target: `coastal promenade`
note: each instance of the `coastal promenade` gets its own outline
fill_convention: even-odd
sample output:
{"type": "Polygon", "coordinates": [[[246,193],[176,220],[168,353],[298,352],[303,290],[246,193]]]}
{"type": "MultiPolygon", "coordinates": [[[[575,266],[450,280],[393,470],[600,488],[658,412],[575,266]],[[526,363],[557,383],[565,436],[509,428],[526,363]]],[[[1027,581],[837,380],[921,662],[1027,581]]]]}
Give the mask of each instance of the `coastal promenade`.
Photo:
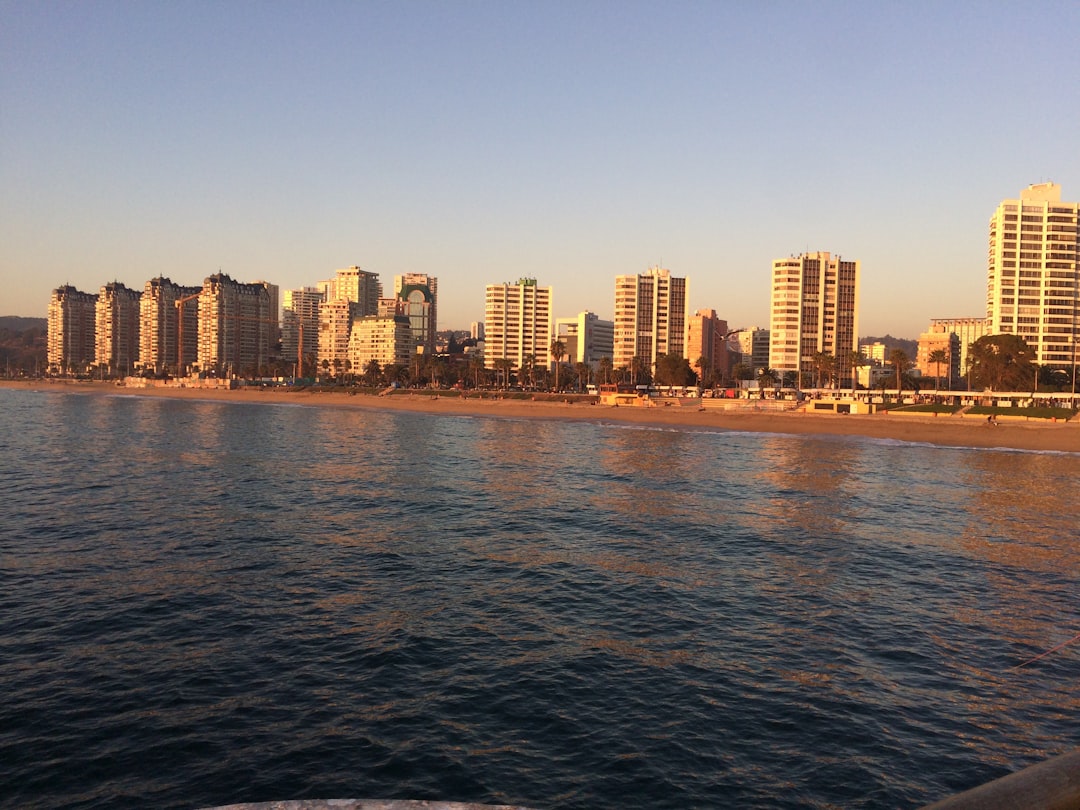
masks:
{"type": "Polygon", "coordinates": [[[186,388],[129,388],[110,383],[37,380],[0,383],[4,388],[87,395],[160,397],[192,400],[291,404],[315,407],[356,408],[513,419],[569,420],[647,425],[686,430],[722,430],[803,435],[846,435],[948,446],[1080,453],[1080,421],[1006,421],[991,426],[984,418],[972,416],[929,416],[890,414],[831,414],[796,411],[729,411],[682,406],[648,408],[614,407],[567,401],[535,401],[501,398],[495,393],[458,395],[421,391],[384,396],[314,389],[256,388],[221,390],[186,388]]]}

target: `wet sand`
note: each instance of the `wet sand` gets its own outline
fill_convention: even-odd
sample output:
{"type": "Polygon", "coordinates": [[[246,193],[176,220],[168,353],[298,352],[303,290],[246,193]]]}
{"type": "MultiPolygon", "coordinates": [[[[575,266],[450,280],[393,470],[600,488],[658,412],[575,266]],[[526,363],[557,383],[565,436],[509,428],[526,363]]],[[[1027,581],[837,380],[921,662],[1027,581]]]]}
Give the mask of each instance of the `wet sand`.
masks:
{"type": "Polygon", "coordinates": [[[989,425],[983,417],[883,414],[864,415],[787,412],[734,412],[692,405],[646,408],[605,406],[593,404],[502,399],[471,394],[466,398],[422,392],[384,396],[278,388],[230,390],[159,388],[128,388],[109,383],[45,381],[23,382],[2,382],[1,387],[88,395],[139,396],[238,402],[283,403],[317,407],[355,408],[520,419],[573,420],[600,423],[625,423],[688,430],[725,430],[804,435],[851,435],[948,446],[993,448],[1080,453],[1080,419],[1067,422],[1001,420],[997,426],[989,425]]]}

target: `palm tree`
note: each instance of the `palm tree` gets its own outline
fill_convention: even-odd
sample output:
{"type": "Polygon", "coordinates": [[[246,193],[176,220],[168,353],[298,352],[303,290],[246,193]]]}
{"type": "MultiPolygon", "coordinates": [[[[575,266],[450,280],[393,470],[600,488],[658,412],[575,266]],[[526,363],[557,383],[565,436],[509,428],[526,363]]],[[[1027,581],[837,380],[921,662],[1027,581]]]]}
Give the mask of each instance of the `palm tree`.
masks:
{"type": "Polygon", "coordinates": [[[813,356],[813,366],[817,374],[818,389],[824,387],[823,383],[831,381],[831,376],[835,366],[835,358],[830,354],[826,352],[816,352],[813,356]]]}
{"type": "Polygon", "coordinates": [[[776,372],[773,369],[765,368],[760,371],[758,378],[759,390],[766,387],[775,388],[778,380],[776,372]]]}
{"type": "Polygon", "coordinates": [[[598,368],[600,376],[600,382],[607,384],[612,383],[613,362],[610,357],[605,356],[600,358],[598,364],[598,368]]]}
{"type": "Polygon", "coordinates": [[[578,388],[580,391],[584,391],[590,380],[592,370],[590,364],[583,362],[576,363],[574,368],[578,381],[578,388]]]}
{"type": "Polygon", "coordinates": [[[948,355],[945,349],[940,348],[931,351],[927,357],[928,361],[935,364],[935,391],[939,390],[940,376],[940,365],[948,362],[948,355]]]}
{"type": "Polygon", "coordinates": [[[551,343],[550,352],[555,361],[555,390],[559,391],[559,368],[561,364],[562,357],[566,355],[567,352],[565,343],[557,339],[551,343]]]}
{"type": "Polygon", "coordinates": [[[704,387],[705,379],[705,369],[708,364],[708,360],[704,355],[700,355],[695,362],[695,366],[698,370],[698,384],[702,387],[704,387]]]}
{"type": "Polygon", "coordinates": [[[865,357],[857,349],[849,352],[847,358],[852,370],[852,388],[853,396],[856,391],[858,386],[857,380],[858,370],[861,366],[865,364],[865,357]]]}
{"type": "Polygon", "coordinates": [[[363,372],[365,379],[365,383],[370,386],[375,386],[382,372],[382,370],[377,360],[373,358],[365,364],[363,372]]]}
{"type": "Polygon", "coordinates": [[[894,366],[896,373],[897,390],[898,396],[902,388],[902,376],[909,366],[909,359],[906,353],[901,349],[894,349],[890,355],[890,364],[894,366]]]}
{"type": "Polygon", "coordinates": [[[496,372],[497,378],[501,376],[504,389],[509,387],[510,374],[514,366],[513,361],[508,358],[500,358],[495,360],[493,364],[496,372]]]}

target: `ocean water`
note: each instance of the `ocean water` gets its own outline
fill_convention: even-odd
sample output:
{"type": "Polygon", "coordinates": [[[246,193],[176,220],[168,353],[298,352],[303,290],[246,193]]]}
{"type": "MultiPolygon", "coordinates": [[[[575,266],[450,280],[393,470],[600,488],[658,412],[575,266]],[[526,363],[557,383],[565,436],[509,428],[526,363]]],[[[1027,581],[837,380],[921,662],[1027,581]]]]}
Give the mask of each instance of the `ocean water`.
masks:
{"type": "Polygon", "coordinates": [[[1018,666],[1080,633],[1080,459],[1077,455],[940,448],[854,438],[673,431],[620,425],[433,416],[357,410],[0,390],[0,807],[194,807],[293,798],[402,798],[525,804],[537,808],[913,808],[1080,745],[1080,643],[1018,666]]]}

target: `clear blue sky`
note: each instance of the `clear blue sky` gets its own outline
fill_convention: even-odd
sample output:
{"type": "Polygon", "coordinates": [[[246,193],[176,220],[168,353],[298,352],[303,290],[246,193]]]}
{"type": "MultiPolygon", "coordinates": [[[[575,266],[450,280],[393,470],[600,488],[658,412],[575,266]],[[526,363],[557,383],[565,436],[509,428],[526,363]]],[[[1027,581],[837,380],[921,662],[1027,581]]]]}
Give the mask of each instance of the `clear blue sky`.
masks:
{"type": "Polygon", "coordinates": [[[265,279],[287,288],[310,285],[353,263],[380,274],[388,291],[397,272],[424,272],[440,278],[440,328],[462,328],[483,316],[484,285],[530,276],[554,288],[555,314],[613,313],[614,276],[661,264],[690,279],[690,308],[714,308],[734,326],[767,325],[770,260],[808,250],[826,250],[863,261],[860,333],[915,337],[932,317],[980,316],[985,310],[986,223],[999,201],[1038,181],[1058,181],[1067,200],[1080,198],[1080,2],[511,2],[40,2],[0,0],[0,315],[44,316],[51,289],[68,282],[91,293],[113,279],[137,288],[158,274],[192,286],[219,269],[242,281],[265,279]]]}

